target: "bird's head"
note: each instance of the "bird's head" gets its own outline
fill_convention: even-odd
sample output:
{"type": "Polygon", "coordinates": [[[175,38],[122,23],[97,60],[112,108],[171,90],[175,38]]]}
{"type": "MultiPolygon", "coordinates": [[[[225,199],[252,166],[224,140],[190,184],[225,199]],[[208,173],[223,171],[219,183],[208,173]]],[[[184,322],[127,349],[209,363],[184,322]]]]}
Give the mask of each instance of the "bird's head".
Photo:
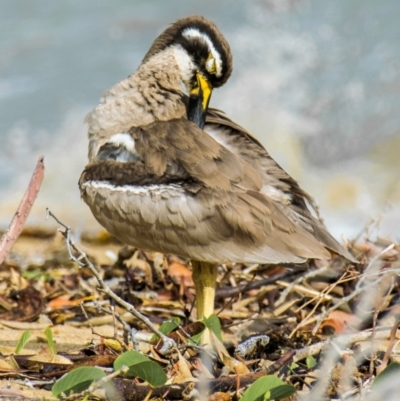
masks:
{"type": "Polygon", "coordinates": [[[201,16],[191,16],[178,20],[165,30],[154,42],[142,62],[143,65],[154,56],[161,52],[173,50],[180,74],[181,81],[184,91],[189,97],[187,109],[189,119],[202,128],[204,127],[206,113],[213,88],[217,88],[223,85],[231,75],[232,69],[232,58],[229,44],[214,23],[201,16]]]}

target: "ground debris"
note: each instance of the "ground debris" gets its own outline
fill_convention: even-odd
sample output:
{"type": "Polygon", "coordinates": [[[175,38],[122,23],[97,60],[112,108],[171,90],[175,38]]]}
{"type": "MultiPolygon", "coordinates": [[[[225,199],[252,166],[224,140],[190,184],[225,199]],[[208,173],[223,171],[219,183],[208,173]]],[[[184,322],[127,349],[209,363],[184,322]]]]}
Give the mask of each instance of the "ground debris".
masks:
{"type": "MultiPolygon", "coordinates": [[[[50,390],[50,383],[72,369],[84,366],[98,366],[110,370],[119,354],[127,350],[136,349],[157,361],[169,378],[167,384],[151,393],[154,399],[188,399],[201,390],[200,381],[207,382],[207,397],[212,400],[234,400],[242,393],[242,389],[264,375],[276,374],[287,383],[295,386],[300,397],[312,396],[316,399],[335,399],[368,400],[374,378],[393,362],[400,360],[397,344],[400,337],[399,287],[400,247],[381,238],[350,243],[350,250],[362,262],[354,267],[336,256],[330,261],[315,261],[306,269],[285,265],[272,268],[265,266],[223,265],[219,267],[217,299],[215,309],[221,324],[221,338],[214,341],[214,350],[204,360],[204,350],[191,340],[200,334],[207,323],[195,321],[194,301],[195,297],[189,262],[178,258],[144,252],[104,239],[77,242],[101,275],[106,286],[125,302],[131,304],[157,328],[169,321],[173,330],[168,336],[177,346],[169,355],[162,352],[163,344],[143,323],[114,301],[102,290],[89,269],[73,262],[60,234],[32,237],[20,237],[0,269],[0,337],[5,340],[0,344],[0,376],[15,382],[24,378],[35,382],[34,387],[50,390]],[[56,355],[52,356],[49,350],[48,326],[53,334],[56,355]],[[19,354],[15,352],[22,335],[27,332],[31,333],[19,354]],[[195,383],[189,390],[188,382],[195,383]]],[[[152,389],[145,383],[129,379],[117,378],[113,380],[121,399],[144,399],[152,389]]],[[[30,396],[29,387],[17,388],[26,397],[30,396]]]]}

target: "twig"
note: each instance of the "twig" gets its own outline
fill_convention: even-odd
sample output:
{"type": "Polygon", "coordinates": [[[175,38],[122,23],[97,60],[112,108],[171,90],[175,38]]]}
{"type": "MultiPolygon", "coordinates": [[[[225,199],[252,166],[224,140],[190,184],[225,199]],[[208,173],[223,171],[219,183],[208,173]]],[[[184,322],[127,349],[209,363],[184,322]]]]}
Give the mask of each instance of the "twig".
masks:
{"type": "MultiPolygon", "coordinates": [[[[358,295],[366,289],[370,287],[372,287],[377,286],[383,278],[382,276],[378,281],[371,283],[368,285],[362,288],[357,289],[347,296],[343,298],[338,302],[334,305],[323,312],[313,319],[313,321],[317,321],[313,329],[312,334],[315,335],[323,321],[330,313],[339,308],[343,305],[347,303],[358,295]]],[[[304,324],[298,326],[300,327],[310,323],[310,321],[306,322],[304,322],[304,324]]]]}
{"type": "Polygon", "coordinates": [[[365,280],[367,278],[377,273],[376,269],[372,269],[377,261],[386,253],[391,250],[395,247],[395,246],[394,242],[384,249],[379,253],[372,258],[364,272],[362,276],[358,282],[356,286],[357,290],[362,284],[365,280]]]}
{"type": "MultiPolygon", "coordinates": [[[[322,351],[325,347],[329,345],[331,341],[339,340],[342,341],[344,340],[347,344],[352,344],[358,342],[365,341],[371,339],[374,335],[374,339],[385,339],[391,336],[392,329],[384,329],[375,331],[375,336],[371,329],[362,332],[350,335],[345,335],[339,336],[335,339],[331,339],[317,343],[307,347],[301,349],[297,351],[293,359],[294,363],[300,361],[311,355],[316,355],[322,351]]],[[[400,333],[395,332],[395,337],[400,339],[400,333]]]]}
{"type": "MultiPolygon", "coordinates": [[[[97,301],[93,301],[93,303],[97,310],[114,316],[117,321],[123,326],[124,337],[124,341],[127,346],[129,342],[129,337],[133,338],[131,339],[134,344],[136,341],[132,336],[131,328],[123,319],[117,311],[101,306],[97,301]]],[[[88,322],[89,324],[89,319],[88,322]]]]}
{"type": "MultiPolygon", "coordinates": [[[[317,322],[312,332],[314,336],[315,335],[319,327],[324,319],[333,311],[337,309],[341,306],[347,303],[354,298],[359,294],[370,287],[374,287],[378,286],[380,282],[384,279],[388,271],[385,271],[383,275],[378,279],[364,286],[361,286],[362,282],[364,281],[366,276],[371,269],[375,262],[384,254],[393,248],[395,244],[392,244],[386,248],[372,259],[368,265],[363,276],[358,282],[354,291],[346,297],[342,298],[341,300],[331,307],[324,312],[319,315],[317,322]]],[[[376,274],[373,271],[372,274],[376,274]]]]}
{"type": "Polygon", "coordinates": [[[313,297],[314,300],[317,299],[328,302],[333,300],[333,297],[323,292],[318,291],[310,288],[308,288],[302,285],[296,284],[295,285],[284,282],[285,281],[280,281],[280,280],[276,282],[277,285],[288,288],[291,287],[291,289],[296,291],[309,297],[313,297]]]}
{"type": "Polygon", "coordinates": [[[96,278],[100,286],[100,290],[114,300],[121,306],[133,315],[150,329],[154,333],[163,340],[163,345],[159,351],[164,354],[176,347],[176,343],[171,339],[162,333],[151,323],[149,319],[136,310],[134,306],[125,301],[113,292],[104,282],[99,271],[88,258],[86,254],[79,248],[70,236],[70,227],[67,226],[55,217],[51,211],[47,209],[47,214],[56,220],[60,225],[64,227],[64,230],[59,229],[59,232],[63,235],[66,240],[67,246],[71,259],[80,265],[88,267],[96,278]],[[72,251],[75,251],[78,255],[77,257],[73,255],[72,251]]]}
{"type": "MultiPolygon", "coordinates": [[[[232,304],[235,298],[235,296],[231,296],[231,297],[228,302],[224,304],[224,305],[219,311],[217,314],[218,317],[230,304],[232,304]]],[[[250,285],[253,281],[256,275],[254,274],[251,279],[245,286],[242,291],[242,292],[246,292],[250,285]]]]}
{"type": "Polygon", "coordinates": [[[216,291],[216,298],[226,298],[235,296],[244,291],[249,291],[253,289],[257,289],[268,284],[274,283],[278,280],[291,275],[298,274],[294,272],[284,272],[266,278],[258,281],[254,281],[246,284],[239,285],[236,287],[227,287],[221,288],[216,291]]]}
{"type": "Polygon", "coordinates": [[[271,365],[267,368],[267,374],[271,374],[277,371],[284,365],[293,359],[293,358],[296,354],[296,350],[290,350],[286,352],[283,355],[271,365]]]}
{"type": "MultiPolygon", "coordinates": [[[[129,341],[129,337],[131,336],[131,330],[130,326],[126,323],[118,313],[109,308],[102,307],[98,301],[94,300],[93,303],[94,307],[96,308],[98,312],[103,312],[112,315],[123,327],[124,336],[123,337],[125,345],[128,345],[129,341]]],[[[88,315],[85,309],[85,306],[83,302],[79,304],[93,335],[96,335],[100,337],[106,337],[102,334],[97,333],[92,325],[88,315]]],[[[114,334],[112,338],[117,339],[117,332],[116,323],[114,319],[114,334]]]]}
{"type": "Polygon", "coordinates": [[[391,330],[390,335],[389,343],[383,359],[381,364],[377,367],[377,371],[378,375],[383,369],[385,369],[388,363],[395,344],[397,330],[400,324],[400,320],[398,316],[391,330]]]}
{"type": "Polygon", "coordinates": [[[0,241],[0,265],[4,260],[8,253],[12,248],[16,240],[19,236],[36,198],[44,177],[44,166],[43,162],[44,158],[42,155],[38,161],[27,189],[15,214],[9,226],[0,241]]]}
{"type": "Polygon", "coordinates": [[[282,304],[286,299],[286,298],[289,294],[295,287],[295,286],[308,279],[314,277],[319,274],[323,273],[328,270],[328,266],[325,266],[317,270],[312,270],[294,280],[281,294],[279,299],[275,302],[275,307],[276,307],[282,304]]]}
{"type": "Polygon", "coordinates": [[[368,219],[368,220],[354,238],[350,241],[349,242],[350,247],[354,247],[354,246],[364,233],[368,236],[368,232],[373,224],[375,223],[375,219],[371,218],[368,219]]]}
{"type": "MultiPolygon", "coordinates": [[[[321,294],[328,295],[334,290],[334,288],[340,284],[350,281],[354,280],[359,276],[346,277],[347,273],[348,272],[344,272],[340,278],[336,281],[333,283],[329,285],[321,291],[321,294]]],[[[323,297],[319,296],[319,292],[318,295],[303,304],[295,310],[295,314],[299,312],[311,303],[315,302],[316,300],[316,304],[313,309],[305,319],[308,319],[309,316],[311,316],[324,299],[323,297]]],[[[338,298],[331,297],[332,302],[338,300],[336,299],[338,298]]]]}
{"type": "MultiPolygon", "coordinates": [[[[305,303],[300,307],[295,310],[295,313],[297,313],[310,303],[317,300],[316,304],[314,305],[312,309],[307,315],[292,331],[289,336],[291,339],[298,329],[304,326],[312,323],[318,319],[320,315],[316,316],[317,317],[312,317],[320,304],[324,300],[322,296],[317,296],[305,303]]],[[[337,285],[347,281],[355,279],[355,277],[345,278],[347,272],[344,272],[342,276],[339,280],[334,283],[330,285],[321,292],[321,294],[328,295],[337,285]]]]}
{"type": "MultiPolygon", "coordinates": [[[[392,281],[391,286],[378,308],[376,308],[373,314],[372,325],[373,336],[371,342],[372,340],[372,349],[371,354],[369,371],[372,378],[375,365],[375,363],[374,363],[377,359],[374,341],[374,337],[378,318],[378,316],[384,306],[387,305],[388,299],[389,298],[394,286],[393,279],[392,277],[392,281]]],[[[397,327],[395,324],[394,333],[395,334],[397,327]]],[[[388,349],[390,348],[390,344],[389,343],[388,349]]],[[[385,356],[385,358],[387,354],[386,352],[385,356]]]]}

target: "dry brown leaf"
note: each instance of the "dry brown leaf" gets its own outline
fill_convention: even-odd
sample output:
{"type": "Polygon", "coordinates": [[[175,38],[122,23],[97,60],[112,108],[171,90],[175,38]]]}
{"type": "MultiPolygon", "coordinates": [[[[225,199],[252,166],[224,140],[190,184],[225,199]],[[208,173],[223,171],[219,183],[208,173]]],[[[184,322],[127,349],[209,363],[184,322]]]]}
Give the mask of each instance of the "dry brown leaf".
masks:
{"type": "Polygon", "coordinates": [[[8,371],[15,370],[15,367],[10,364],[5,360],[1,358],[0,359],[0,371],[8,371]]]}
{"type": "Polygon", "coordinates": [[[10,289],[12,289],[21,290],[26,288],[29,286],[29,282],[23,277],[22,277],[20,273],[14,269],[11,269],[9,281],[10,285],[10,289]]]}
{"type": "Polygon", "coordinates": [[[131,269],[134,274],[135,269],[139,269],[139,270],[143,275],[143,279],[147,285],[151,288],[153,288],[153,276],[151,267],[149,263],[144,259],[139,258],[140,252],[141,251],[136,251],[131,258],[124,260],[124,265],[131,269]]]}
{"type": "Polygon", "coordinates": [[[38,354],[27,358],[27,360],[35,362],[46,363],[54,364],[59,365],[63,365],[68,366],[74,364],[69,359],[62,356],[49,353],[40,353],[38,354]]]}
{"type": "Polygon", "coordinates": [[[192,278],[192,271],[186,266],[178,262],[172,262],[168,267],[167,272],[168,274],[173,280],[177,285],[182,284],[186,287],[194,287],[194,284],[192,278]]]}
{"type": "Polygon", "coordinates": [[[347,331],[351,330],[355,330],[359,325],[361,323],[361,319],[355,315],[347,313],[343,311],[335,310],[330,313],[325,321],[321,325],[319,329],[320,333],[324,327],[328,327],[332,328],[334,334],[340,334],[347,331]]]}
{"type": "Polygon", "coordinates": [[[81,303],[84,302],[91,301],[96,298],[93,296],[89,296],[71,300],[70,295],[66,294],[68,295],[63,295],[53,299],[49,302],[47,303],[47,307],[51,310],[55,310],[68,308],[77,306],[81,303]]]}
{"type": "Polygon", "coordinates": [[[74,365],[73,367],[74,369],[81,366],[96,366],[109,367],[113,365],[113,363],[118,356],[116,355],[90,355],[92,356],[85,357],[81,359],[74,361],[74,365]]]}
{"type": "Polygon", "coordinates": [[[178,360],[174,365],[174,369],[176,373],[171,379],[171,385],[172,383],[176,383],[178,384],[193,381],[194,379],[190,370],[190,366],[187,360],[183,357],[179,351],[178,352],[178,360]]]}
{"type": "Polygon", "coordinates": [[[29,286],[22,290],[18,291],[17,298],[17,306],[13,308],[10,312],[0,314],[0,319],[5,320],[24,322],[35,320],[40,314],[45,306],[45,302],[40,292],[36,290],[33,286],[29,286]]]}
{"type": "Polygon", "coordinates": [[[227,393],[219,392],[215,392],[217,393],[212,394],[210,398],[209,397],[209,401],[231,401],[231,396],[227,393]]]}

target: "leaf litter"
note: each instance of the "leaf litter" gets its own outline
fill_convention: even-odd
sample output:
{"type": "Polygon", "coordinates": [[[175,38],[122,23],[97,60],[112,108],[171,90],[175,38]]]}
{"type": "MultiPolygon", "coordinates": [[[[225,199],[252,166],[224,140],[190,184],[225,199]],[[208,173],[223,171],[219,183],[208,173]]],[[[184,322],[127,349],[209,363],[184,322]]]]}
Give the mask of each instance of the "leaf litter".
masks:
{"type": "Polygon", "coordinates": [[[72,241],[66,228],[61,232],[48,232],[44,229],[24,231],[0,265],[0,398],[21,396],[38,399],[64,399],[161,400],[247,400],[252,393],[256,399],[317,400],[395,400],[398,389],[400,322],[399,294],[400,246],[389,239],[373,236],[378,229],[370,223],[355,240],[345,244],[361,264],[352,266],[337,256],[328,261],[310,261],[308,266],[266,266],[230,264],[218,266],[218,285],[214,315],[202,322],[196,322],[194,306],[195,294],[189,261],[172,256],[146,252],[125,246],[102,232],[96,237],[85,237],[72,241]],[[211,330],[212,348],[203,348],[198,341],[205,326],[211,330]],[[88,369],[88,376],[74,373],[78,369],[88,369]],[[61,387],[67,380],[69,388],[61,387]]]}

